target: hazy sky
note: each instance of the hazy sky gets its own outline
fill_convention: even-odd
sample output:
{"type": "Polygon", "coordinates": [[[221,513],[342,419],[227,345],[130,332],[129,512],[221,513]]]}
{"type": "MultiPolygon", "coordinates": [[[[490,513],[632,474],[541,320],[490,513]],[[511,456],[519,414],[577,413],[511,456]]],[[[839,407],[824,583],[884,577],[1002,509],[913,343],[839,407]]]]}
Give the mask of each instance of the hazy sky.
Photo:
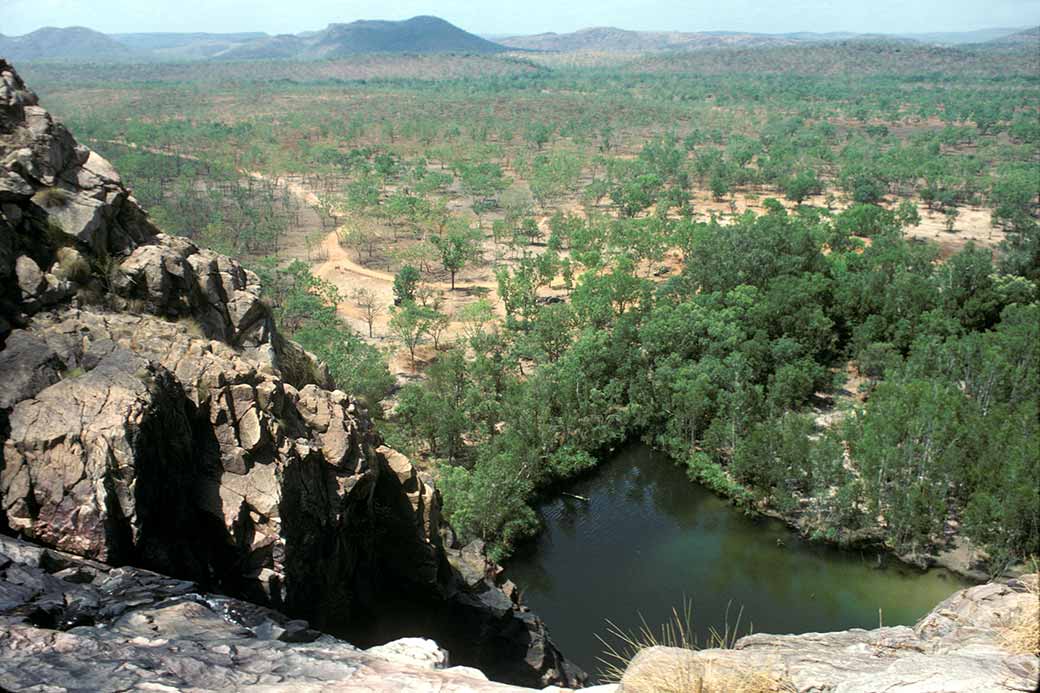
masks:
{"type": "Polygon", "coordinates": [[[611,26],[649,30],[734,30],[772,33],[794,31],[918,32],[967,30],[991,27],[1037,25],[1040,21],[1040,0],[789,0],[775,3],[762,0],[469,0],[161,0],[0,0],[0,33],[17,36],[43,26],[85,26],[108,33],[156,31],[264,31],[270,33],[289,33],[322,28],[330,22],[347,22],[359,19],[402,19],[421,14],[438,15],[472,32],[487,34],[513,34],[569,31],[590,26],[611,26]]]}

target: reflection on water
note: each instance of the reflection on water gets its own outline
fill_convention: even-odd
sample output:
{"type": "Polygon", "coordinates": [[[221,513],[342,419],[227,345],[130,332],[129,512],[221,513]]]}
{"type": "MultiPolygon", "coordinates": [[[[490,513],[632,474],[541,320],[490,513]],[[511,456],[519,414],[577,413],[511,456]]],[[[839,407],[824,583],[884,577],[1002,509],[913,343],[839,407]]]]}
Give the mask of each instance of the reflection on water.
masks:
{"type": "Polygon", "coordinates": [[[731,627],[743,607],[742,632],[801,633],[878,626],[880,610],[885,625],[911,624],[966,583],[944,571],[922,573],[898,564],[878,569],[878,557],[805,542],[777,521],[750,518],[693,482],[664,456],[638,445],[620,451],[589,477],[576,482],[568,491],[590,498],[587,502],[563,496],[540,507],[547,531],[507,563],[507,576],[523,589],[526,603],[546,621],[555,642],[568,657],[592,673],[603,648],[595,634],[606,636],[606,619],[629,631],[640,627],[640,615],[655,631],[685,599],[693,601],[699,639],[705,640],[710,627],[722,628],[728,616],[731,627]]]}

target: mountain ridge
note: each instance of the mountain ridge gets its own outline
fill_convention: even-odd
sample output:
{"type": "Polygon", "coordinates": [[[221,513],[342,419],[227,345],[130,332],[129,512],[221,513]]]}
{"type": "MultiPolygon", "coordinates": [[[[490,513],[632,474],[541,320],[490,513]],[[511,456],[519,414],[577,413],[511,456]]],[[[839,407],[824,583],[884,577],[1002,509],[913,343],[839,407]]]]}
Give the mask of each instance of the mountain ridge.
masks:
{"type": "Polygon", "coordinates": [[[1040,47],[1040,26],[1037,26],[1019,31],[1012,34],[993,39],[986,43],[992,44],[1009,45],[1034,42],[1040,47]]]}
{"type": "Polygon", "coordinates": [[[603,51],[648,51],[692,49],[738,45],[746,47],[757,45],[791,45],[797,40],[758,34],[731,32],[632,31],[615,27],[590,27],[573,32],[563,34],[552,32],[527,36],[506,37],[499,40],[500,44],[516,49],[567,52],[586,50],[603,51]]]}
{"type": "Polygon", "coordinates": [[[329,59],[364,53],[504,53],[507,48],[465,31],[438,17],[423,15],[400,21],[376,20],[360,20],[348,23],[331,23],[321,31],[290,34],[258,39],[227,50],[214,57],[225,60],[288,57],[299,59],[329,59]]]}
{"type": "Polygon", "coordinates": [[[111,33],[111,38],[132,49],[155,59],[186,60],[205,60],[216,54],[246,42],[266,38],[268,34],[260,32],[217,33],[201,32],[169,33],[165,32],[111,33]]]}
{"type": "Polygon", "coordinates": [[[562,52],[587,51],[659,51],[694,50],[734,46],[743,48],[843,41],[877,40],[891,42],[912,42],[937,45],[964,45],[998,41],[1031,31],[1021,28],[988,28],[963,32],[895,33],[864,33],[847,31],[766,33],[730,31],[638,31],[609,26],[595,26],[564,33],[548,32],[536,34],[495,37],[500,44],[517,49],[562,52]]]}
{"type": "Polygon", "coordinates": [[[106,34],[84,27],[45,27],[21,36],[0,36],[0,54],[14,61],[62,62],[83,61],[120,63],[143,62],[290,60],[309,61],[341,58],[362,54],[474,54],[493,55],[509,51],[638,53],[677,52],[724,48],[754,48],[868,41],[975,48],[1010,49],[1040,41],[1040,27],[988,28],[971,31],[888,34],[845,32],[792,32],[775,34],[732,31],[638,31],[609,26],[590,27],[567,33],[546,32],[541,34],[485,37],[468,32],[438,16],[422,15],[403,20],[362,20],[330,23],[322,29],[289,34],[269,35],[262,32],[151,32],[106,34]]]}
{"type": "Polygon", "coordinates": [[[136,51],[107,35],[85,27],[43,27],[22,36],[6,36],[0,33],[0,55],[14,61],[45,61],[96,60],[125,61],[140,57],[136,51]]]}

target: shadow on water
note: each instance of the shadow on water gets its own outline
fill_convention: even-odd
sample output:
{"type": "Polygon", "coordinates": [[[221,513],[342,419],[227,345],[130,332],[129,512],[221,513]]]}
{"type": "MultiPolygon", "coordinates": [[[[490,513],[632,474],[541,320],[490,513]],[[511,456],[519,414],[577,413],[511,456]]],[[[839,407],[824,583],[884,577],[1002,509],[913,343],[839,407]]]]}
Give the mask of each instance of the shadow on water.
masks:
{"type": "Polygon", "coordinates": [[[698,639],[705,642],[711,627],[723,628],[728,617],[730,627],[742,607],[741,632],[799,633],[877,627],[881,609],[884,625],[910,625],[967,582],[943,570],[923,573],[891,561],[879,570],[877,555],[842,550],[801,539],[778,521],[750,517],[689,479],[667,457],[638,444],[620,450],[591,475],[578,480],[566,490],[590,499],[586,502],[565,496],[544,502],[539,509],[547,530],[507,562],[507,576],[523,589],[526,603],[546,621],[554,640],[565,655],[590,672],[596,672],[603,647],[595,635],[607,636],[606,619],[628,632],[638,629],[643,618],[656,631],[686,599],[692,600],[698,639]]]}

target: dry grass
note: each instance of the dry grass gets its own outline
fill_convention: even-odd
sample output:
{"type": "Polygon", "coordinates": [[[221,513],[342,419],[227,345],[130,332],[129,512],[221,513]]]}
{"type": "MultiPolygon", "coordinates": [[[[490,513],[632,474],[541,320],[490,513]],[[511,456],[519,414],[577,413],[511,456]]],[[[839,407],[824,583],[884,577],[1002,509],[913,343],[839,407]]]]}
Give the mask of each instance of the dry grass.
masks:
{"type": "Polygon", "coordinates": [[[91,278],[91,268],[89,262],[75,249],[68,247],[62,247],[57,250],[56,255],[58,262],[58,266],[55,273],[60,278],[80,284],[86,283],[91,278]]]}
{"type": "Polygon", "coordinates": [[[624,681],[624,690],[628,693],[783,693],[793,690],[773,673],[765,671],[747,671],[719,665],[713,662],[702,663],[691,657],[681,658],[674,657],[664,662],[655,660],[652,667],[642,667],[632,672],[624,681]]]}
{"type": "Polygon", "coordinates": [[[60,374],[61,380],[71,379],[81,377],[87,373],[83,368],[79,367],[74,367],[68,369],[60,374]]]}
{"type": "Polygon", "coordinates": [[[1038,588],[1038,579],[1022,580],[1026,587],[1026,593],[1032,597],[1032,603],[1027,607],[1012,614],[1005,626],[1000,632],[999,639],[1005,649],[1016,654],[1031,654],[1040,657],[1040,588],[1038,588]]]}
{"type": "MultiPolygon", "coordinates": [[[[610,620],[606,620],[608,637],[616,642],[610,642],[597,634],[596,637],[604,647],[604,655],[597,660],[603,665],[604,673],[609,680],[620,681],[632,660],[641,650],[656,646],[674,647],[685,649],[696,649],[696,637],[693,631],[692,604],[684,599],[682,613],[673,607],[671,619],[663,623],[659,633],[648,626],[644,618],[640,615],[641,627],[634,632],[624,630],[610,620]]],[[[681,677],[684,672],[677,672],[681,677]]]]}
{"type": "Polygon", "coordinates": [[[63,207],[68,204],[71,198],[71,194],[66,189],[55,187],[47,187],[36,192],[33,197],[33,201],[38,205],[46,209],[51,209],[63,207]]]}
{"type": "Polygon", "coordinates": [[[192,316],[185,316],[180,318],[176,321],[184,333],[192,337],[200,339],[208,339],[206,332],[201,322],[192,316]]]}
{"type": "Polygon", "coordinates": [[[120,260],[107,252],[100,252],[93,256],[93,265],[94,273],[99,279],[101,283],[101,289],[103,293],[114,293],[115,285],[120,273],[120,260]]]}
{"type": "Polygon", "coordinates": [[[608,620],[608,639],[597,636],[605,649],[600,661],[609,680],[619,682],[629,673],[625,681],[625,690],[634,693],[769,693],[791,690],[779,677],[770,671],[754,670],[739,670],[711,661],[688,657],[674,656],[661,661],[654,660],[652,666],[629,667],[639,653],[650,647],[664,647],[695,651],[701,649],[732,649],[741,635],[740,628],[743,610],[738,611],[735,623],[731,626],[729,620],[729,609],[722,629],[711,628],[706,644],[698,643],[694,624],[692,602],[684,600],[682,609],[673,609],[671,618],[655,631],[641,617],[641,627],[634,632],[626,631],[608,620]]]}
{"type": "Polygon", "coordinates": [[[138,298],[130,298],[132,299],[127,299],[122,303],[121,308],[123,311],[134,315],[143,315],[148,314],[148,303],[146,300],[138,298]]]}

